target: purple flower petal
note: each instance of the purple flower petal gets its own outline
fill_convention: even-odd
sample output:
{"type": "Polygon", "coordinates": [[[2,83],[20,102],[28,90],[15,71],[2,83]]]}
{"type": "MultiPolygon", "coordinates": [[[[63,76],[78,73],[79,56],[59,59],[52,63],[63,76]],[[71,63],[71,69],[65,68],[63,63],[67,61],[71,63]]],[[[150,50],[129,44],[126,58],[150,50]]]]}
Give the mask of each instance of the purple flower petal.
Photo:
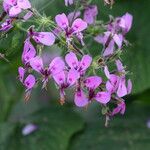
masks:
{"type": "Polygon", "coordinates": [[[89,89],[93,89],[93,90],[97,88],[102,82],[102,78],[97,76],[93,76],[86,78],[84,82],[85,86],[89,88],[89,89]]]}
{"type": "Polygon", "coordinates": [[[77,58],[75,54],[72,52],[71,52],[65,56],[65,59],[67,63],[69,66],[69,67],[74,68],[78,68],[79,63],[77,58]]]}
{"type": "Polygon", "coordinates": [[[88,105],[89,102],[86,96],[82,90],[80,90],[75,93],[75,97],[74,101],[76,106],[80,107],[84,107],[88,105]]]}
{"type": "Polygon", "coordinates": [[[30,60],[30,65],[32,68],[34,70],[40,73],[41,73],[44,67],[43,64],[42,58],[38,56],[35,57],[31,59],[30,60]]]}
{"type": "Polygon", "coordinates": [[[118,97],[122,97],[126,95],[127,95],[127,90],[125,78],[122,78],[121,80],[120,78],[119,85],[117,92],[118,97]]]}
{"type": "Polygon", "coordinates": [[[99,102],[103,104],[107,104],[110,100],[111,98],[111,94],[108,92],[98,92],[95,97],[95,99],[99,102]]]}
{"type": "Polygon", "coordinates": [[[27,75],[29,76],[25,79],[24,84],[28,90],[32,89],[34,86],[36,82],[35,77],[34,76],[30,74],[31,75],[27,75]]]}
{"type": "Polygon", "coordinates": [[[55,18],[55,20],[58,26],[64,30],[67,28],[68,28],[69,24],[69,22],[67,17],[63,12],[62,14],[58,14],[55,18]]]}
{"type": "Polygon", "coordinates": [[[27,0],[17,0],[17,4],[20,8],[24,9],[28,9],[31,8],[31,3],[27,0]]]}
{"type": "Polygon", "coordinates": [[[74,85],[78,78],[79,78],[79,74],[76,70],[72,69],[70,69],[68,73],[67,82],[69,85],[70,86],[74,85]]]}
{"type": "Polygon", "coordinates": [[[20,12],[21,14],[21,10],[22,11],[20,7],[16,5],[16,6],[11,7],[9,11],[9,16],[12,17],[17,16],[20,12]]]}
{"type": "Polygon", "coordinates": [[[18,70],[19,75],[19,79],[23,84],[23,81],[25,73],[25,69],[23,67],[19,67],[18,70]]]}
{"type": "Polygon", "coordinates": [[[33,124],[28,124],[22,129],[22,133],[24,136],[28,135],[37,130],[37,126],[33,124]]]}

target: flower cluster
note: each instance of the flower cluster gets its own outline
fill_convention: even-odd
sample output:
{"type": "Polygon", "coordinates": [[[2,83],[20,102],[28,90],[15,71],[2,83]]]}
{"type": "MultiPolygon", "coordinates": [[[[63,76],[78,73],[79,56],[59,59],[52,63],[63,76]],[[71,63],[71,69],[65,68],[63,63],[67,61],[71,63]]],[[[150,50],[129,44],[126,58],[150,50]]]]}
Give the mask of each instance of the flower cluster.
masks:
{"type": "MultiPolygon", "coordinates": [[[[125,37],[131,28],[133,19],[131,14],[127,13],[121,17],[113,18],[111,17],[109,22],[103,25],[97,24],[97,20],[98,10],[97,6],[83,0],[81,0],[82,9],[80,11],[76,10],[67,15],[63,13],[56,15],[54,20],[45,17],[41,17],[31,6],[30,2],[27,0],[4,0],[3,5],[4,11],[1,20],[5,20],[0,26],[0,32],[8,32],[13,26],[14,21],[17,20],[25,22],[29,19],[39,18],[39,22],[44,24],[41,30],[37,29],[34,25],[29,27],[26,31],[27,32],[22,55],[22,60],[23,66],[18,68],[20,82],[26,87],[26,95],[25,99],[28,100],[33,89],[35,87],[41,82],[42,84],[42,88],[46,88],[50,80],[54,82],[60,94],[60,102],[63,106],[67,98],[65,92],[68,89],[72,89],[74,97],[74,102],[77,107],[86,107],[91,103],[95,101],[101,105],[103,112],[107,119],[111,116],[119,113],[124,114],[126,107],[123,97],[131,93],[132,87],[132,81],[126,79],[127,72],[120,59],[120,55],[123,51],[124,46],[129,45],[125,37]],[[91,54],[84,50],[87,44],[84,40],[88,34],[93,36],[92,30],[96,28],[103,28],[104,32],[100,32],[94,33],[93,39],[104,46],[100,55],[95,57],[91,54]],[[45,46],[51,46],[55,44],[66,50],[65,55],[56,57],[49,63],[45,65],[42,55],[45,46]],[[109,66],[114,66],[113,68],[109,66]]],[[[75,4],[75,0],[65,0],[65,6],[75,4]]]]}

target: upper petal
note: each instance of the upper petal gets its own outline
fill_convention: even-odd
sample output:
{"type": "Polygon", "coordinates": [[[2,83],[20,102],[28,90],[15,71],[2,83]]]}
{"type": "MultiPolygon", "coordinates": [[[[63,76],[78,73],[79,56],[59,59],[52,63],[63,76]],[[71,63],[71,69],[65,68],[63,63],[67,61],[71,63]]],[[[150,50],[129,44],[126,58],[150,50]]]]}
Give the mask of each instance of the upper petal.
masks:
{"type": "Polygon", "coordinates": [[[74,69],[70,69],[68,73],[67,80],[67,82],[69,85],[70,86],[74,85],[79,77],[79,73],[74,69]]]}
{"type": "Polygon", "coordinates": [[[44,45],[49,46],[53,45],[55,41],[55,37],[53,33],[49,32],[37,32],[39,33],[35,32],[35,35],[33,37],[37,43],[38,42],[39,42],[43,44],[44,45]]]}
{"type": "Polygon", "coordinates": [[[87,27],[87,23],[81,19],[80,18],[76,19],[73,23],[71,28],[72,28],[74,33],[80,32],[86,29],[87,27]]]}
{"type": "Polygon", "coordinates": [[[79,63],[77,58],[75,54],[76,53],[71,52],[69,53],[65,56],[65,59],[67,63],[69,66],[69,67],[74,68],[76,68],[74,69],[78,68],[79,63]]]}
{"type": "Polygon", "coordinates": [[[43,62],[41,57],[37,56],[33,58],[30,60],[30,65],[32,68],[34,70],[41,73],[44,67],[43,66],[43,62]]]}
{"type": "Polygon", "coordinates": [[[64,70],[65,65],[64,62],[61,57],[55,57],[49,65],[49,70],[52,74],[53,75],[54,75],[64,70]]]}
{"type": "Polygon", "coordinates": [[[85,86],[91,89],[96,89],[102,82],[102,78],[97,76],[92,76],[87,78],[84,80],[84,82],[85,86]]]}
{"type": "Polygon", "coordinates": [[[55,20],[58,26],[63,29],[65,30],[69,25],[68,19],[66,15],[63,13],[62,14],[58,14],[55,18],[55,20]]]}

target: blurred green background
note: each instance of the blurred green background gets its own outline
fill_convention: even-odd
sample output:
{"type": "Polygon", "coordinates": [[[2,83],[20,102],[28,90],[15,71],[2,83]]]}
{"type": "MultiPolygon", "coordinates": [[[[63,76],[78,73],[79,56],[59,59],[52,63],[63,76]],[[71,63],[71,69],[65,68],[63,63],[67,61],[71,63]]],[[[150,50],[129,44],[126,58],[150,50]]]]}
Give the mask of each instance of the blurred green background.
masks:
{"type": "MultiPolygon", "coordinates": [[[[0,150],[22,150],[26,149],[31,150],[109,150],[107,149],[116,150],[142,150],[140,149],[149,150],[150,148],[150,65],[150,40],[149,36],[150,30],[150,22],[149,18],[150,14],[150,0],[116,0],[116,2],[112,9],[103,5],[103,0],[95,0],[92,2],[97,4],[99,9],[99,19],[107,21],[109,14],[116,16],[122,16],[126,11],[132,14],[134,18],[133,26],[131,32],[126,36],[132,45],[125,51],[123,59],[127,65],[127,69],[131,72],[131,76],[133,83],[133,92],[131,96],[125,98],[127,103],[127,110],[125,116],[117,116],[112,119],[108,128],[104,128],[104,117],[102,117],[100,108],[97,103],[92,104],[87,110],[76,108],[72,102],[74,97],[69,96],[70,101],[66,103],[63,107],[59,105],[58,100],[59,98],[57,90],[53,90],[53,84],[50,85],[48,91],[41,90],[40,87],[33,91],[31,100],[26,105],[23,100],[24,94],[24,89],[17,79],[17,69],[21,64],[21,56],[23,44],[23,40],[25,39],[25,34],[20,31],[16,28],[2,40],[0,40],[0,52],[5,53],[10,62],[9,64],[3,60],[0,60],[0,150]],[[25,125],[30,123],[34,123],[38,126],[38,130],[27,136],[22,136],[22,130],[25,125]]],[[[71,11],[71,7],[65,8],[63,0],[32,0],[33,6],[42,13],[44,12],[47,16],[51,16],[53,17],[58,13],[66,12],[67,13],[71,11]]],[[[95,42],[90,51],[94,52],[99,50],[99,47],[95,42]]],[[[58,49],[55,45],[54,47],[46,49],[47,53],[58,49]]]]}

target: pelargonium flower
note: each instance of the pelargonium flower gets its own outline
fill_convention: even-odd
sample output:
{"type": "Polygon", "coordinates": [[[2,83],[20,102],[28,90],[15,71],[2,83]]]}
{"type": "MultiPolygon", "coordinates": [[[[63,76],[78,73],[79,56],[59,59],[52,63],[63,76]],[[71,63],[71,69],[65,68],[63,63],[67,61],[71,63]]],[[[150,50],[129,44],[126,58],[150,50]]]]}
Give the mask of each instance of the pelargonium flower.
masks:
{"type": "Polygon", "coordinates": [[[42,75],[43,75],[43,88],[45,87],[47,82],[48,82],[49,77],[53,76],[51,77],[53,77],[58,73],[59,73],[64,70],[65,65],[63,61],[60,57],[55,57],[49,65],[49,66],[45,68],[43,62],[42,58],[39,56],[37,56],[33,58],[30,61],[30,65],[32,68],[34,70],[42,75]]]}
{"type": "Polygon", "coordinates": [[[104,51],[103,56],[108,56],[113,54],[115,49],[115,47],[116,45],[118,49],[121,49],[122,47],[122,45],[125,40],[125,34],[131,29],[133,18],[131,14],[127,13],[124,16],[116,18],[114,21],[110,21],[110,23],[106,26],[107,30],[103,35],[99,35],[95,37],[95,40],[100,43],[103,44],[104,48],[104,51]]]}
{"type": "Polygon", "coordinates": [[[118,103],[116,109],[115,107],[111,113],[111,116],[113,116],[119,113],[123,115],[124,114],[126,109],[126,105],[123,99],[122,100],[122,101],[118,103]]]}
{"type": "Polygon", "coordinates": [[[85,21],[89,24],[94,24],[96,19],[96,17],[98,14],[98,10],[96,5],[91,5],[87,7],[84,12],[84,21],[85,21]]]}
{"type": "Polygon", "coordinates": [[[74,3],[74,0],[65,0],[65,4],[66,6],[71,5],[74,3]]]}
{"type": "Polygon", "coordinates": [[[57,26],[61,28],[65,33],[66,39],[67,37],[67,42],[70,42],[71,41],[71,37],[74,35],[82,34],[81,32],[87,28],[87,23],[80,18],[75,19],[71,25],[70,26],[69,21],[67,17],[63,12],[62,14],[58,14],[55,18],[55,20],[57,24],[57,26]]]}
{"type": "Polygon", "coordinates": [[[102,104],[106,104],[110,101],[111,97],[111,94],[107,91],[102,91],[96,92],[96,90],[100,85],[102,82],[102,78],[97,76],[93,76],[86,78],[83,82],[84,86],[87,90],[87,94],[86,95],[82,88],[80,84],[80,87],[78,84],[78,87],[76,91],[75,96],[74,103],[75,101],[76,106],[80,107],[84,107],[86,106],[94,99],[102,104]]]}
{"type": "Polygon", "coordinates": [[[44,45],[49,46],[53,45],[55,41],[55,37],[53,33],[51,32],[38,32],[34,31],[34,28],[32,27],[31,26],[28,33],[29,35],[28,36],[32,38],[36,43],[40,43],[44,45]]]}
{"type": "Polygon", "coordinates": [[[106,83],[106,89],[111,93],[116,93],[118,97],[122,97],[126,95],[131,93],[132,87],[132,83],[130,79],[126,82],[128,83],[126,87],[125,71],[123,66],[120,60],[118,60],[116,61],[117,69],[117,74],[110,74],[110,72],[109,72],[107,67],[105,67],[105,71],[104,69],[105,74],[109,80],[106,83]]]}
{"type": "Polygon", "coordinates": [[[12,19],[6,19],[6,21],[1,24],[0,27],[0,31],[5,31],[6,32],[10,30],[13,26],[12,23],[12,19]]]}
{"type": "Polygon", "coordinates": [[[78,61],[78,59],[75,53],[71,52],[69,53],[65,56],[65,59],[68,65],[71,69],[74,69],[78,71],[80,75],[83,75],[91,64],[92,62],[92,57],[88,55],[84,55],[81,60],[82,61],[78,61]]]}
{"type": "Polygon", "coordinates": [[[25,10],[31,8],[31,3],[27,0],[4,0],[3,3],[3,7],[6,12],[7,12],[10,17],[12,17],[16,16],[22,12],[22,10],[25,10]]]}
{"type": "Polygon", "coordinates": [[[31,91],[31,89],[35,86],[36,82],[36,81],[35,77],[31,74],[30,74],[25,78],[27,79],[24,79],[25,73],[26,72],[24,68],[23,67],[19,67],[18,69],[19,77],[20,82],[26,87],[26,91],[31,91]]]}
{"type": "Polygon", "coordinates": [[[79,75],[77,71],[73,69],[71,69],[67,72],[68,71],[62,71],[59,73],[53,76],[54,79],[57,84],[58,84],[60,92],[60,100],[61,104],[63,104],[65,100],[65,94],[64,90],[69,87],[73,86],[76,82],[79,77],[79,75]]]}

